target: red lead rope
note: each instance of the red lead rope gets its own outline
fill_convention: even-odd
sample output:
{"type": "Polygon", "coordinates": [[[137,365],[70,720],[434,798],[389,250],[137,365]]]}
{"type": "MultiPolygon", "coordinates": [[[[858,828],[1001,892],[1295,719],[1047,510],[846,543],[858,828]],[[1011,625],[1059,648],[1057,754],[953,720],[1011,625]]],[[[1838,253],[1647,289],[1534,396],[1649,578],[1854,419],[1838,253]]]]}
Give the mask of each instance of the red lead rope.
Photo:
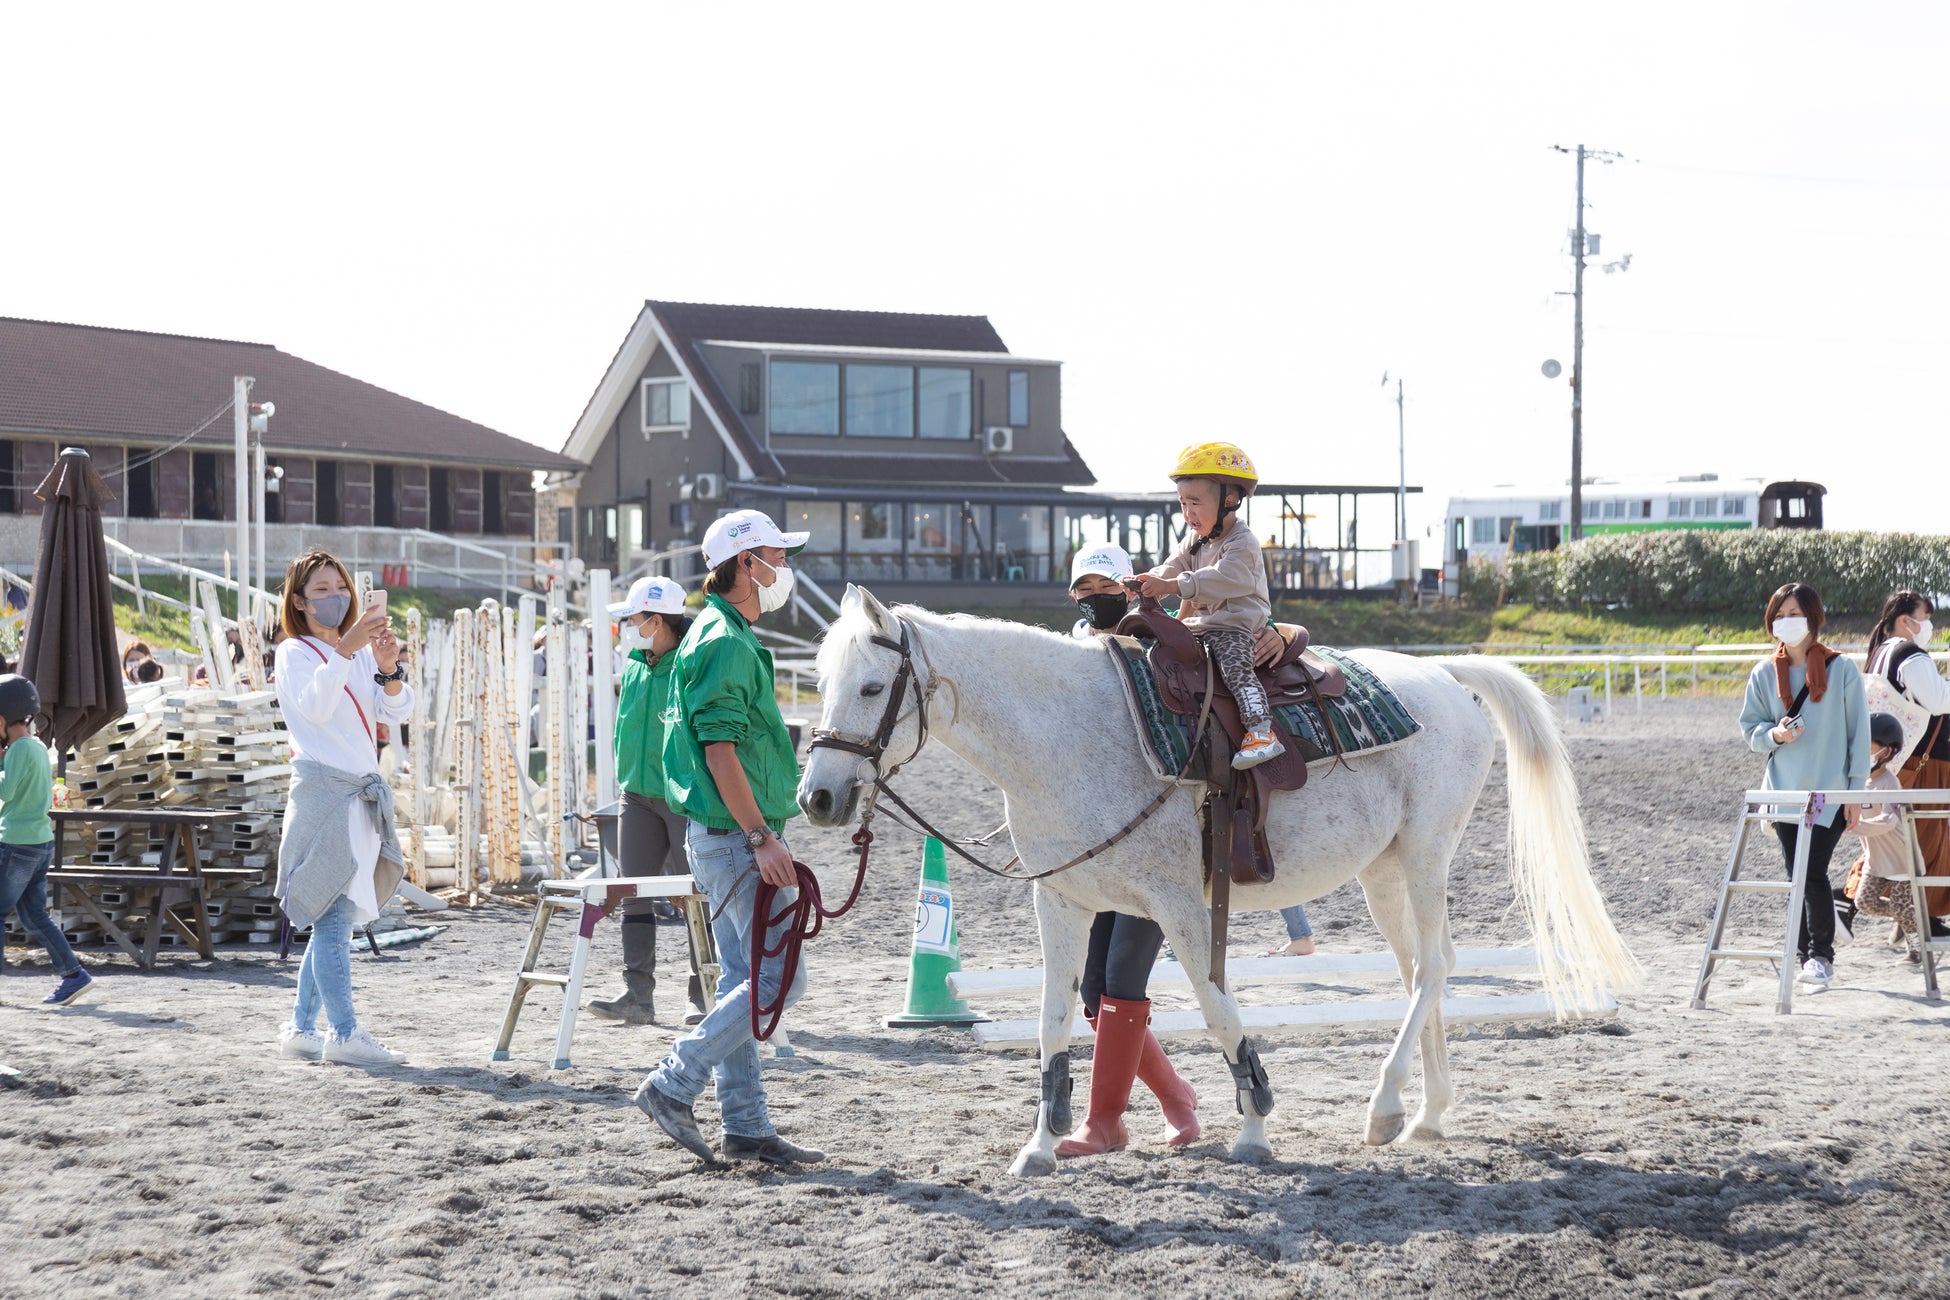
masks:
{"type": "Polygon", "coordinates": [[[830,911],[823,906],[818,879],[806,865],[793,861],[798,880],[797,897],[772,911],[779,888],[760,878],[756,889],[751,947],[750,978],[751,1027],[755,1040],[766,1041],[772,1035],[785,1008],[787,996],[799,969],[802,942],[819,934],[825,920],[842,916],[854,906],[862,888],[873,834],[864,824],[850,841],[860,849],[855,881],[844,903],[830,911]],[[784,964],[776,1000],[769,1005],[762,1002],[760,972],[765,959],[782,957],[784,964]],[[766,946],[765,938],[773,926],[784,925],[775,946],[766,946]]]}

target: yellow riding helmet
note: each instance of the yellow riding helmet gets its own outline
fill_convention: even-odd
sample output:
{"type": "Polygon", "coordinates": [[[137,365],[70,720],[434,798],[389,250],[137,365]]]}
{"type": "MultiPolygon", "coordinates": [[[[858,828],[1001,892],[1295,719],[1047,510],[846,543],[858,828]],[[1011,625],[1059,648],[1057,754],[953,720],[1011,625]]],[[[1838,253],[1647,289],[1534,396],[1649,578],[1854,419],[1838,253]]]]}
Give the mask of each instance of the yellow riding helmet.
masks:
{"type": "Polygon", "coordinates": [[[1258,476],[1251,458],[1237,445],[1226,442],[1209,442],[1190,446],[1181,451],[1170,477],[1175,481],[1182,478],[1211,478],[1236,484],[1249,491],[1257,484],[1258,476]]]}

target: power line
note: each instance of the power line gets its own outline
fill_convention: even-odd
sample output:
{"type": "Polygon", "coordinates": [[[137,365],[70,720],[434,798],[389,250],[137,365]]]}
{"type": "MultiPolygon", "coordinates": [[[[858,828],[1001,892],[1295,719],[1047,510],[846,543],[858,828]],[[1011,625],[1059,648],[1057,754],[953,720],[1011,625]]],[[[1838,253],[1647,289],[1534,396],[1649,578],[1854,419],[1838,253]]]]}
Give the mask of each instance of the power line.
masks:
{"type": "Polygon", "coordinates": [[[146,453],[140,457],[126,457],[124,468],[101,473],[101,477],[106,480],[146,466],[189,442],[231,410],[234,401],[227,401],[188,433],[156,450],[146,453]]]}

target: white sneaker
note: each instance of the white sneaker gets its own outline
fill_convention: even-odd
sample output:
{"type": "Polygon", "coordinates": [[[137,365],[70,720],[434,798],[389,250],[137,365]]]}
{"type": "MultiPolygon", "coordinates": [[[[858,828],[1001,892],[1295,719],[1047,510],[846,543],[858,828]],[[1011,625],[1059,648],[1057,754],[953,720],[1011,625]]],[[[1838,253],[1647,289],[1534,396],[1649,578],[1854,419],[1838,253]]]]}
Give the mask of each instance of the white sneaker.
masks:
{"type": "Polygon", "coordinates": [[[386,1048],[367,1028],[359,1027],[348,1037],[342,1038],[335,1032],[325,1039],[322,1058],[330,1062],[367,1067],[380,1067],[395,1066],[405,1062],[406,1054],[386,1048]]]}
{"type": "Polygon", "coordinates": [[[1806,987],[1809,992],[1825,991],[1830,985],[1833,971],[1831,963],[1819,958],[1809,958],[1803,965],[1797,977],[1797,982],[1806,987]]]}
{"type": "Polygon", "coordinates": [[[292,1023],[287,1023],[279,1030],[278,1039],[282,1056],[315,1061],[320,1058],[325,1048],[325,1037],[315,1029],[301,1028],[292,1023]]]}

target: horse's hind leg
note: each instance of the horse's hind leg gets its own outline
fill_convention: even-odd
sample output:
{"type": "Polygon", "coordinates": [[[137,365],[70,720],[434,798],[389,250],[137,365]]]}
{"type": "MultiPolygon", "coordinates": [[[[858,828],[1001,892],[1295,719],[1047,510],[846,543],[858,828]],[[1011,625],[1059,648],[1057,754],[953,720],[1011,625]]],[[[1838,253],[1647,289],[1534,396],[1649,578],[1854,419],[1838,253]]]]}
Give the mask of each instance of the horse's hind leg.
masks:
{"type": "Polygon", "coordinates": [[[1376,924],[1396,956],[1409,998],[1409,1011],[1383,1065],[1379,1082],[1370,1102],[1366,1142],[1380,1146],[1396,1139],[1408,1125],[1402,1091],[1409,1079],[1415,1045],[1422,1047],[1425,1102],[1412,1130],[1419,1136],[1441,1136],[1442,1117],[1452,1100],[1440,1003],[1455,956],[1449,942],[1442,883],[1436,880],[1432,907],[1426,897],[1430,882],[1418,878],[1411,887],[1402,868],[1399,847],[1361,873],[1361,882],[1376,924]]]}
{"type": "Polygon", "coordinates": [[[1240,1134],[1231,1151],[1233,1159],[1256,1163],[1272,1158],[1264,1120],[1274,1106],[1270,1084],[1253,1045],[1246,1037],[1237,1002],[1229,990],[1216,987],[1210,978],[1210,916],[1199,893],[1187,892],[1182,898],[1174,894],[1168,898],[1154,894],[1151,902],[1154,918],[1165,931],[1200,1004],[1208,1028],[1218,1042],[1234,1076],[1237,1106],[1243,1118],[1240,1134]]]}
{"type": "Polygon", "coordinates": [[[1071,1129],[1071,1081],[1069,1071],[1069,1028],[1084,968],[1093,913],[1039,885],[1034,890],[1044,968],[1042,1010],[1040,1025],[1041,1095],[1034,1134],[1017,1155],[1008,1172],[1014,1176],[1048,1175],[1056,1170],[1056,1140],[1071,1129]]]}

